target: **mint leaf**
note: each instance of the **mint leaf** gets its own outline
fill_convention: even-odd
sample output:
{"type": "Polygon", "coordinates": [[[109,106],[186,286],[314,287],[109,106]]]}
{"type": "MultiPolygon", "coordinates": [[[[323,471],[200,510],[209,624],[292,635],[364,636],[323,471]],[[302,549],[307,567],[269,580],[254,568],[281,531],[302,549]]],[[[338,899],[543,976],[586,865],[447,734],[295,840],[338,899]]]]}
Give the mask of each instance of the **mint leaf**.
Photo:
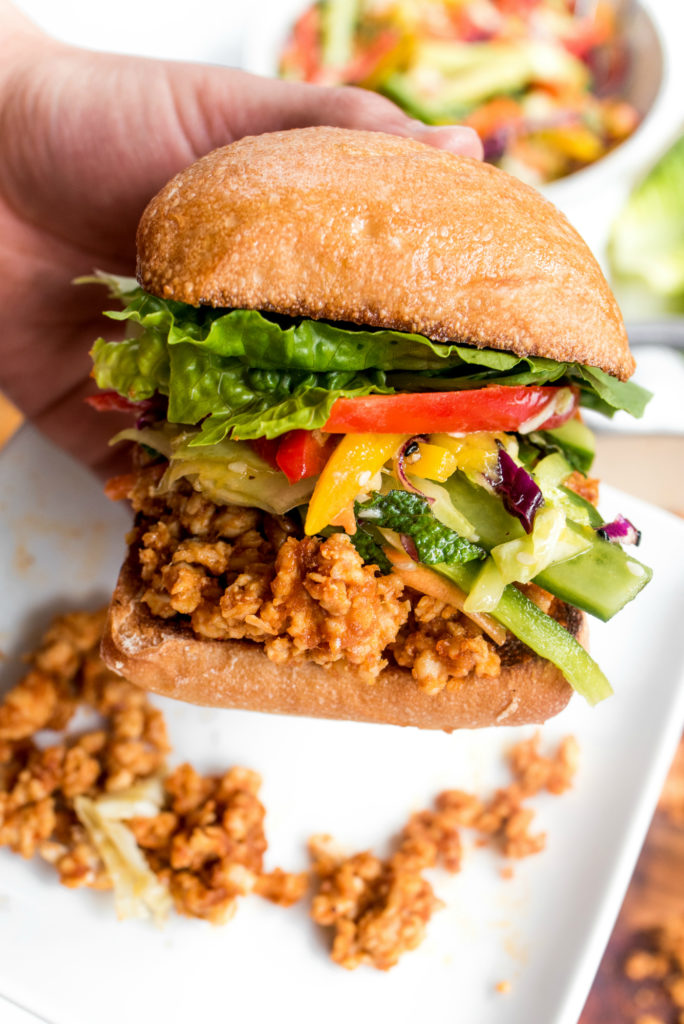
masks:
{"type": "Polygon", "coordinates": [[[486,557],[486,551],[467,540],[437,520],[432,513],[428,501],[417,494],[393,489],[384,495],[378,493],[365,503],[355,502],[355,515],[358,524],[386,528],[409,536],[414,540],[420,561],[427,565],[444,564],[459,564],[486,557]]]}
{"type": "Polygon", "coordinates": [[[392,570],[392,566],[383,551],[381,546],[375,540],[372,536],[363,529],[358,528],[355,534],[350,537],[351,542],[365,563],[370,565],[375,564],[383,575],[389,574],[392,570]]]}

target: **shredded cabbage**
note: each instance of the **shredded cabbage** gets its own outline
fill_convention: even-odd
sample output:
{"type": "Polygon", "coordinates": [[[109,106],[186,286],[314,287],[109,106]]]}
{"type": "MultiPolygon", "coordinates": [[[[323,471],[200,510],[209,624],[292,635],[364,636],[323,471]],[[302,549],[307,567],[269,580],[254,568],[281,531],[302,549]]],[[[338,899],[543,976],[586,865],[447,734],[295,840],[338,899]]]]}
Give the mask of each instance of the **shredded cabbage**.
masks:
{"type": "Polygon", "coordinates": [[[184,478],[216,504],[232,504],[255,507],[276,515],[283,514],[307,502],[313,492],[316,478],[308,478],[291,485],[280,471],[253,472],[242,460],[232,463],[223,463],[213,459],[205,459],[199,456],[194,459],[179,459],[173,458],[159,485],[160,493],[167,491],[180,479],[184,478]]]}
{"type": "Polygon", "coordinates": [[[171,908],[172,902],[169,892],[150,868],[130,829],[122,820],[140,816],[153,816],[159,812],[163,801],[162,787],[159,778],[151,778],[113,796],[109,795],[94,799],[83,796],[76,797],[74,803],[76,814],[87,832],[102,860],[113,883],[118,918],[151,918],[158,924],[163,923],[171,908]]]}
{"type": "Polygon", "coordinates": [[[172,439],[177,435],[177,429],[165,424],[158,427],[137,428],[133,427],[124,429],[111,438],[109,444],[113,445],[122,441],[128,440],[151,448],[168,458],[172,456],[172,439]]]}
{"type": "Polygon", "coordinates": [[[510,515],[517,517],[528,534],[532,532],[536,516],[544,503],[544,498],[539,487],[531,475],[501,448],[499,454],[496,475],[492,479],[494,490],[502,498],[504,506],[510,515]]]}
{"type": "Polygon", "coordinates": [[[591,548],[591,541],[567,527],[565,514],[561,508],[547,505],[537,512],[533,531],[525,536],[505,542],[492,548],[490,553],[500,573],[505,584],[514,582],[525,583],[529,582],[550,565],[565,561],[591,548]]]}
{"type": "Polygon", "coordinates": [[[272,514],[283,514],[308,501],[315,485],[315,478],[308,478],[291,485],[280,470],[274,469],[257,454],[248,443],[226,440],[204,448],[192,447],[196,432],[166,423],[158,428],[128,428],[118,433],[110,443],[129,440],[145,445],[159,452],[169,459],[169,465],[158,486],[159,493],[165,493],[180,479],[184,478],[218,504],[234,504],[259,508],[272,514]]]}

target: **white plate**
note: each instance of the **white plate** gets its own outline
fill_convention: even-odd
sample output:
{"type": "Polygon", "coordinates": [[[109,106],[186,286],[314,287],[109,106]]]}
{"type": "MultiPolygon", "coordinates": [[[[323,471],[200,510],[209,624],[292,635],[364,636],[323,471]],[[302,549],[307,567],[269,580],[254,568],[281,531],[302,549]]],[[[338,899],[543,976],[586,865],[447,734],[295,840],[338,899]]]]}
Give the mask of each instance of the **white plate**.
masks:
{"type": "MultiPolygon", "coordinates": [[[[308,921],[306,904],[286,911],[254,898],[243,902],[232,922],[221,928],[177,917],[162,932],[142,922],[117,922],[110,895],[62,889],[49,866],[0,851],[0,995],[56,1024],[122,1024],[274,1020],[295,1013],[300,1022],[346,1023],[351,1019],[480,1024],[569,1024],[576,1021],[609,934],[684,721],[683,523],[656,508],[606,489],[605,512],[621,510],[643,529],[642,558],[656,569],[652,585],[610,625],[593,627],[593,650],[613,682],[618,695],[591,712],[579,699],[542,731],[546,748],[571,731],[581,741],[582,761],[575,789],[562,797],[538,796],[538,828],[548,831],[548,850],[516,865],[513,880],[501,879],[502,860],[493,852],[475,848],[469,836],[463,873],[453,877],[434,872],[435,887],[448,906],[432,919],[425,943],[386,975],[364,967],[351,975],[328,961],[324,936],[308,921]],[[494,991],[500,980],[512,983],[507,996],[494,991]]],[[[189,759],[202,770],[219,770],[237,762],[262,771],[269,843],[267,864],[295,870],[305,867],[304,841],[313,832],[328,831],[353,850],[383,846],[412,810],[426,806],[442,787],[463,787],[484,795],[507,778],[502,753],[530,730],[446,734],[200,709],[162,701],[177,759],[189,759]]],[[[9,656],[28,648],[56,610],[96,603],[111,589],[122,548],[126,514],[105,500],[92,477],[27,427],[0,456],[0,563],[3,585],[0,597],[0,646],[9,656]]],[[[12,657],[2,664],[3,682],[14,680],[21,671],[12,657]]]]}

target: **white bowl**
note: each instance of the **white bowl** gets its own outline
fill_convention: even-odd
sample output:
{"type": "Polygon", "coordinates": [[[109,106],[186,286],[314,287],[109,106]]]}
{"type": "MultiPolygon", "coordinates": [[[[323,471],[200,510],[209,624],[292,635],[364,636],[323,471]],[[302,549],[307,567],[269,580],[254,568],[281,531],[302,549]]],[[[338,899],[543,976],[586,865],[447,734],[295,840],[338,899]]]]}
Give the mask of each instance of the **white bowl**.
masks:
{"type": "Polygon", "coordinates": [[[632,3],[624,16],[626,33],[631,55],[630,70],[622,94],[640,113],[642,120],[634,133],[608,154],[593,164],[541,188],[542,193],[562,210],[583,236],[603,264],[605,259],[605,248],[611,225],[635,184],[681,131],[684,118],[684,75],[679,51],[684,35],[684,12],[679,4],[666,0],[645,0],[642,4],[632,3]]]}
{"type": "MultiPolygon", "coordinates": [[[[610,225],[635,182],[677,134],[684,119],[684,71],[680,50],[684,35],[684,11],[677,0],[645,0],[641,3],[627,1],[622,15],[631,53],[631,67],[622,95],[638,109],[643,120],[631,137],[594,164],[543,187],[540,191],[563,210],[585,239],[602,262],[610,225]]],[[[277,74],[279,57],[296,17],[310,5],[310,0],[259,0],[246,18],[241,64],[247,70],[270,77],[277,74]]]]}

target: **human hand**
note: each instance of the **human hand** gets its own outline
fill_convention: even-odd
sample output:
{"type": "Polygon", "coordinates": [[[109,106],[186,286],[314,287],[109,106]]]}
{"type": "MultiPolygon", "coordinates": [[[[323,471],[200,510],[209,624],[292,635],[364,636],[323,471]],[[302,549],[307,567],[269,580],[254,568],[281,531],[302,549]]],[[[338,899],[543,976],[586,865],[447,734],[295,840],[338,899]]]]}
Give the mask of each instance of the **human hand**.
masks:
{"type": "Polygon", "coordinates": [[[317,124],[380,130],[414,138],[478,159],[483,153],[478,139],[469,128],[430,128],[408,118],[387,99],[359,89],[336,89],[264,79],[226,68],[93,53],[67,46],[44,35],[4,0],[0,0],[0,33],[8,56],[0,70],[0,135],[4,141],[0,167],[0,297],[8,325],[0,344],[0,388],[42,429],[58,443],[103,473],[113,463],[105,444],[116,428],[115,416],[100,417],[82,401],[90,391],[88,350],[101,331],[105,292],[96,286],[73,287],[72,280],[95,269],[131,275],[135,264],[135,228],[146,203],[171,176],[208,151],[245,135],[317,124]]]}

